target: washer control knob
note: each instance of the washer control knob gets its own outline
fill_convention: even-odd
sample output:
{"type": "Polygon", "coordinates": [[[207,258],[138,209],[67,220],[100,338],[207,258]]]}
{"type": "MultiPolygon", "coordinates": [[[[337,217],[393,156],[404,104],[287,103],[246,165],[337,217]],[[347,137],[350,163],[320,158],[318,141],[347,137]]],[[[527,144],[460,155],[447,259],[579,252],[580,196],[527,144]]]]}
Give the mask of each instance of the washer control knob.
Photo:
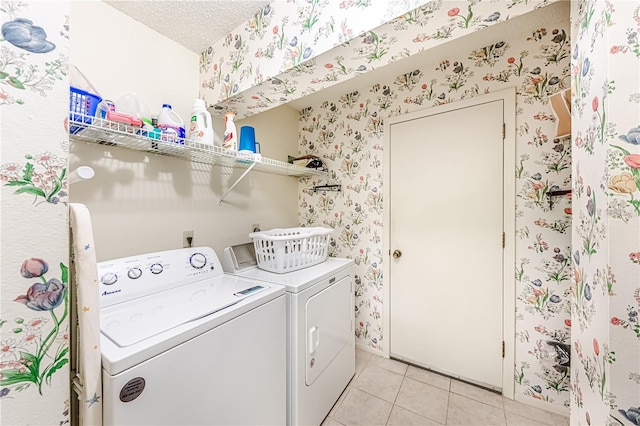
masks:
{"type": "Polygon", "coordinates": [[[206,257],[201,253],[195,253],[190,257],[189,261],[192,267],[196,268],[197,269],[201,269],[206,265],[207,261],[206,257]]]}
{"type": "Polygon", "coordinates": [[[116,283],[118,279],[117,275],[114,273],[105,273],[101,278],[101,282],[105,285],[112,285],[116,283]]]}
{"type": "Polygon", "coordinates": [[[142,270],[140,268],[136,267],[134,267],[129,270],[127,274],[130,279],[136,279],[140,278],[142,274],[142,270]]]}
{"type": "Polygon", "coordinates": [[[158,263],[156,263],[150,266],[150,270],[152,274],[160,274],[162,271],[163,273],[163,268],[162,264],[158,263]]]}

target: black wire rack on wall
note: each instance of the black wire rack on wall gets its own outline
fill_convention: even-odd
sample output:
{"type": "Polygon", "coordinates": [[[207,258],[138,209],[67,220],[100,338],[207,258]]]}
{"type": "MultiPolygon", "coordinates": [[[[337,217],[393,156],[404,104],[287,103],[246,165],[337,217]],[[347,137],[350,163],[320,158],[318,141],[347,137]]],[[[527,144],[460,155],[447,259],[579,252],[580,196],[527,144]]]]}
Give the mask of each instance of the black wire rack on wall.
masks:
{"type": "Polygon", "coordinates": [[[546,194],[549,198],[549,204],[550,210],[553,206],[553,197],[557,196],[570,195],[571,195],[572,191],[573,190],[567,189],[569,190],[560,190],[550,191],[546,194]]]}
{"type": "Polygon", "coordinates": [[[340,192],[342,191],[341,186],[340,184],[334,184],[330,185],[324,185],[314,186],[313,188],[313,192],[315,193],[319,191],[331,191],[340,192]]]}

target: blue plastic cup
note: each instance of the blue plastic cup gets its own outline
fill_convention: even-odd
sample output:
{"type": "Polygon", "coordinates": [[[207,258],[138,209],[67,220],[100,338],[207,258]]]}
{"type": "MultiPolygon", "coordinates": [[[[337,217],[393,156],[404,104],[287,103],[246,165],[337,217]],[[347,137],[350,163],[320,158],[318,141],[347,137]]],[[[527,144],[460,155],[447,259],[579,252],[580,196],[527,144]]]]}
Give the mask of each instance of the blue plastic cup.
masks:
{"type": "Polygon", "coordinates": [[[253,153],[257,152],[256,151],[256,147],[255,130],[252,126],[242,126],[240,129],[239,147],[239,151],[249,151],[253,153]]]}

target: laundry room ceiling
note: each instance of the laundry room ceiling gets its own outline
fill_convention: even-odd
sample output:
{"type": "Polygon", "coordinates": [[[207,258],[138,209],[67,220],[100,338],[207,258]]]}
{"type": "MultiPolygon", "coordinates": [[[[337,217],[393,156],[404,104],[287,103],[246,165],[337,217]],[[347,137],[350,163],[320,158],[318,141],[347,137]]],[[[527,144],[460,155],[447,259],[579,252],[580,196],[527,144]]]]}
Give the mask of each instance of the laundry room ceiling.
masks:
{"type": "Polygon", "coordinates": [[[147,0],[143,1],[117,0],[104,0],[109,5],[192,51],[199,54],[238,26],[248,21],[262,8],[271,2],[266,0],[147,0]]]}

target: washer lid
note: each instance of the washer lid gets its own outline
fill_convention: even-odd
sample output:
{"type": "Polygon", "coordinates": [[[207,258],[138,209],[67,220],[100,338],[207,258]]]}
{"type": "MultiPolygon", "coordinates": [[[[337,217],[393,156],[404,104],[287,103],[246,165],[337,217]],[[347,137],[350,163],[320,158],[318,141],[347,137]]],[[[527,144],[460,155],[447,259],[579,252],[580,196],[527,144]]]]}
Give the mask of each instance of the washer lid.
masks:
{"type": "Polygon", "coordinates": [[[228,308],[248,297],[264,290],[268,287],[229,276],[222,276],[214,279],[209,279],[103,308],[100,312],[101,332],[119,347],[129,346],[178,326],[228,308]]]}

